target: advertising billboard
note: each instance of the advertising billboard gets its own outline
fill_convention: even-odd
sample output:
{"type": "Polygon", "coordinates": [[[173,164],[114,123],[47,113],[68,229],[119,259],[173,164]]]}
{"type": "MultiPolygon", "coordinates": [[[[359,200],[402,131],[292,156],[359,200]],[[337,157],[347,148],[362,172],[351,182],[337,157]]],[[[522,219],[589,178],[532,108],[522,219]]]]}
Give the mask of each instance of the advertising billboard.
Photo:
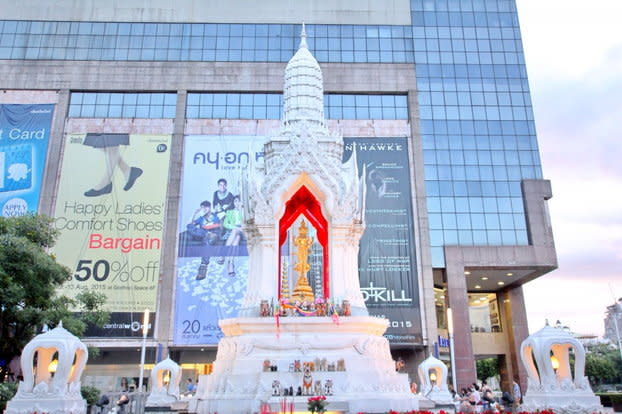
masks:
{"type": "Polygon", "coordinates": [[[0,104],[0,214],[5,217],[22,215],[28,212],[36,212],[38,208],[39,197],[46,158],[54,107],[54,104],[34,104],[30,105],[16,104],[0,104]]]}
{"type": "Polygon", "coordinates": [[[242,169],[249,164],[250,157],[258,161],[262,156],[263,137],[235,136],[185,136],[181,197],[179,213],[178,247],[174,344],[216,344],[221,336],[217,320],[236,316],[246,290],[248,270],[248,253],[245,236],[241,230],[242,208],[240,196],[242,169]]]}
{"type": "Polygon", "coordinates": [[[366,193],[366,201],[365,216],[366,228],[360,242],[359,259],[359,275],[362,293],[367,307],[371,315],[386,317],[391,322],[385,336],[393,343],[402,343],[407,344],[422,343],[422,336],[415,245],[414,222],[407,138],[344,138],[344,161],[349,159],[355,150],[360,174],[365,173],[366,193]]]}
{"type": "Polygon", "coordinates": [[[62,286],[63,294],[72,297],[87,289],[106,294],[105,310],[111,312],[112,319],[105,336],[128,336],[141,335],[135,321],[140,321],[145,309],[155,310],[159,270],[171,137],[167,135],[90,134],[68,134],[66,138],[55,213],[55,227],[60,230],[60,236],[54,249],[58,261],[69,267],[73,273],[73,278],[62,286]]]}
{"type": "MultiPolygon", "coordinates": [[[[216,344],[222,335],[218,325],[218,320],[237,316],[246,288],[248,270],[248,254],[244,234],[235,228],[235,218],[241,219],[241,203],[237,197],[241,192],[242,169],[250,162],[261,161],[263,137],[241,136],[186,136],[183,166],[178,237],[178,250],[174,331],[174,344],[179,345],[202,344],[216,344]]],[[[417,281],[413,211],[407,138],[344,138],[344,163],[356,151],[359,173],[365,173],[366,190],[366,230],[361,240],[359,256],[359,271],[362,293],[371,314],[389,318],[390,325],[385,336],[393,343],[413,344],[422,342],[420,313],[417,281]]]]}

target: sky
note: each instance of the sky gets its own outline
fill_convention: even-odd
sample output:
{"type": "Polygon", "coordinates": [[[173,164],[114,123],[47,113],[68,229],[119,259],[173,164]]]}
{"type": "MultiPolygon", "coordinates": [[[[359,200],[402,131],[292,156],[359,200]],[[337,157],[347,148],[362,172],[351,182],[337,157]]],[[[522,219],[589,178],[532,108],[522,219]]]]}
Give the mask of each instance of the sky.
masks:
{"type": "Polygon", "coordinates": [[[559,320],[577,333],[603,335],[605,308],[622,295],[622,27],[619,22],[622,15],[622,0],[517,0],[522,35],[544,177],[552,182],[553,198],[548,202],[559,262],[558,269],[524,285],[525,298],[530,331],[534,332],[543,327],[546,318],[553,323],[559,320]]]}

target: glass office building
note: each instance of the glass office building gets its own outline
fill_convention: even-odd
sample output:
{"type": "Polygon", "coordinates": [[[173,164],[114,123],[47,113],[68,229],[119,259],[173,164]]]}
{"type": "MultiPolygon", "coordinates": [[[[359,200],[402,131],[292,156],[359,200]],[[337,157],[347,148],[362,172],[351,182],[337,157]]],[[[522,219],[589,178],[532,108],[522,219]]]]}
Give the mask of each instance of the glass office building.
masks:
{"type": "MultiPolygon", "coordinates": [[[[45,162],[32,166],[41,172],[41,187],[34,210],[56,217],[61,234],[57,257],[75,273],[64,293],[72,294],[86,287],[107,292],[112,321],[102,329],[91,329],[88,341],[103,349],[102,357],[87,368],[87,376],[102,387],[115,387],[122,377],[134,377],[143,308],[152,309],[148,344],[152,362],[168,351],[188,370],[207,374],[218,336],[217,319],[227,317],[244,285],[215,277],[219,260],[212,260],[207,276],[220,290],[198,285],[188,276],[201,261],[200,254],[185,248],[185,225],[203,197],[210,201],[218,178],[227,177],[229,189],[236,194],[242,190],[235,172],[242,152],[251,158],[261,158],[258,144],[277,127],[282,108],[282,77],[284,66],[297,49],[302,21],[306,21],[309,47],[323,69],[325,84],[325,113],[331,128],[364,145],[404,143],[406,174],[400,183],[411,196],[404,208],[411,216],[412,243],[400,255],[403,274],[412,279],[409,290],[396,291],[380,284],[362,286],[371,311],[391,318],[388,334],[395,356],[406,358],[414,381],[417,362],[434,352],[447,359],[447,307],[453,308],[457,382],[463,386],[476,380],[473,361],[483,356],[498,356],[504,385],[526,380],[518,361],[518,347],[528,332],[521,285],[557,267],[546,201],[551,195],[549,182],[543,179],[515,0],[386,0],[330,2],[320,1],[291,10],[285,0],[268,0],[249,8],[248,2],[233,0],[225,6],[193,0],[146,9],[141,1],[128,0],[122,9],[88,0],[76,8],[62,2],[52,7],[38,0],[28,0],[18,7],[1,0],[0,43],[0,105],[54,105],[45,162]],[[204,196],[189,186],[191,170],[211,180],[204,196]],[[151,248],[135,249],[105,244],[107,239],[140,239],[151,248]],[[115,146],[88,144],[108,134],[128,136],[128,143],[115,146]],[[127,187],[131,177],[140,188],[116,191],[119,181],[127,187]],[[111,148],[121,149],[121,162],[116,159],[111,148]],[[109,180],[113,190],[99,194],[109,180]],[[209,323],[201,317],[210,311],[214,316],[209,323]],[[190,169],[202,163],[204,170],[190,169]]],[[[30,151],[28,141],[11,142],[5,153],[30,151]]],[[[238,258],[235,273],[243,275],[244,260],[238,258]]],[[[371,156],[368,167],[389,161],[371,156]]]]}

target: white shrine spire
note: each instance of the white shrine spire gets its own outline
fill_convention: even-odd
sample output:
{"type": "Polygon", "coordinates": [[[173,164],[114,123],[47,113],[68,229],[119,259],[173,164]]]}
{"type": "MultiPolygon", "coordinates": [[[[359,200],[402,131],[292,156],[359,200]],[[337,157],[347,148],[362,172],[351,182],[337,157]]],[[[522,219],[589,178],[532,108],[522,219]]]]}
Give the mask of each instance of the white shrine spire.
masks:
{"type": "Polygon", "coordinates": [[[307,37],[305,28],[305,24],[303,21],[302,25],[301,36],[300,34],[301,40],[299,45],[299,49],[302,48],[308,48],[307,42],[306,41],[306,37],[307,37]]]}
{"type": "Polygon", "coordinates": [[[326,122],[324,116],[323,87],[323,81],[322,72],[317,61],[308,49],[305,27],[303,23],[299,48],[295,55],[289,61],[286,68],[284,78],[284,106],[282,123],[285,130],[294,127],[296,123],[306,122],[311,127],[326,129],[326,122]]]}

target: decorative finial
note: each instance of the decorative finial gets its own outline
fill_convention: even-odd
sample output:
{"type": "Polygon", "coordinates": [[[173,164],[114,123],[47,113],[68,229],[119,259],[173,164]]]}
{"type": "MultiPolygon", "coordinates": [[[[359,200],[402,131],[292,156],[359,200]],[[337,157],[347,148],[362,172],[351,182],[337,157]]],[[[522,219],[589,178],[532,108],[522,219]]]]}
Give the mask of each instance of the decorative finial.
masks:
{"type": "Polygon", "coordinates": [[[302,238],[303,237],[307,236],[308,232],[308,230],[306,224],[304,220],[302,220],[301,223],[299,230],[299,234],[302,238]]]}
{"type": "Polygon", "coordinates": [[[63,328],[63,325],[62,320],[60,320],[58,326],[59,328],[63,328]]]}
{"type": "Polygon", "coordinates": [[[299,49],[304,48],[308,48],[306,37],[307,37],[305,28],[305,24],[303,21],[302,25],[301,36],[300,34],[301,39],[299,47],[299,49]]]}
{"type": "Polygon", "coordinates": [[[549,318],[545,319],[545,326],[550,326],[549,323],[548,319],[549,318]]]}

